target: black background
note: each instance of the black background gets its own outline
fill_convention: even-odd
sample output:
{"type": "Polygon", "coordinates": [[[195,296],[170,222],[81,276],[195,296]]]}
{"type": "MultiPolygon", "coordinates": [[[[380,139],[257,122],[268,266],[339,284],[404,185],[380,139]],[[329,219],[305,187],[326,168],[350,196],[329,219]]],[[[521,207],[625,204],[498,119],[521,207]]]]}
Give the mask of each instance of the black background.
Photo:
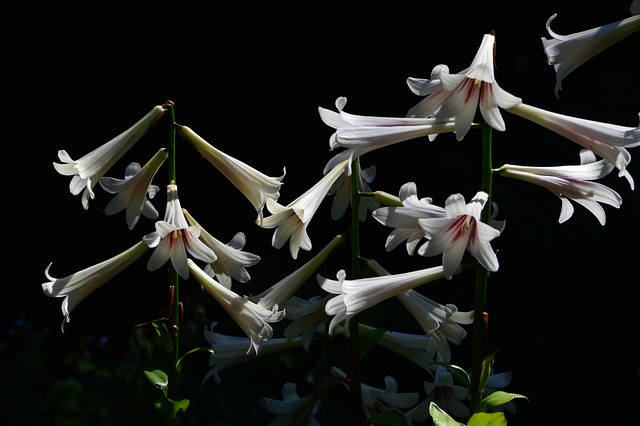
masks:
{"type": "MultiPolygon", "coordinates": [[[[544,25],[550,14],[559,13],[551,28],[563,35],[627,18],[629,2],[613,2],[596,9],[583,7],[583,2],[396,2],[374,6],[366,2],[153,2],[23,2],[11,13],[3,13],[4,62],[3,95],[5,142],[5,225],[8,229],[2,337],[3,408],[9,423],[108,424],[109,412],[123,424],[162,421],[145,402],[155,396],[154,390],[126,388],[129,370],[138,368],[142,333],[133,326],[165,315],[167,292],[163,273],[145,274],[143,262],[105,285],[73,310],[65,335],[59,332],[61,300],[43,296],[44,269],[52,261],[51,275],[59,278],[118,254],[154,228],[144,217],[133,231],[127,231],[123,215],[105,216],[101,211],[110,197],[99,188],[88,212],[68,190],[69,178],[56,173],[52,166],[61,148],[76,159],[122,132],[156,105],[172,99],[178,123],[187,125],[216,147],[273,177],[287,171],[279,202],[287,204],[320,179],[323,165],[333,154],[327,149],[331,130],[318,118],[317,107],[333,108],[337,96],[348,97],[347,112],[364,115],[401,116],[419,100],[406,86],[407,76],[428,78],[433,66],[445,62],[454,73],[469,65],[485,33],[495,30],[497,43],[496,77],[501,87],[532,105],[570,115],[628,126],[637,125],[640,95],[636,58],[640,39],[636,33],[591,60],[566,78],[558,100],[554,94],[555,73],[547,63],[539,37],[548,37],[544,25]]],[[[637,275],[640,199],[615,173],[603,180],[624,198],[620,211],[606,206],[607,224],[603,227],[579,204],[569,222],[558,224],[560,201],[548,190],[497,177],[493,194],[508,228],[492,245],[499,250],[500,270],[491,276],[488,299],[492,348],[500,348],[495,370],[514,372],[509,390],[529,397],[508,420],[511,425],[574,424],[610,418],[610,425],[634,420],[638,393],[640,319],[637,275]]],[[[291,261],[287,246],[278,251],[270,247],[271,231],[256,227],[252,207],[215,169],[181,144],[177,155],[181,203],[215,236],[225,242],[240,230],[248,235],[246,250],[263,256],[261,263],[250,269],[253,279],[237,292],[258,293],[302,264],[346,225],[328,220],[330,202],[324,202],[308,229],[315,250],[291,261]]],[[[363,156],[363,166],[377,165],[375,188],[396,194],[403,182],[416,181],[419,197],[430,196],[441,206],[449,193],[460,192],[468,199],[479,189],[479,137],[471,131],[461,143],[444,134],[433,141],[411,141],[363,156]]],[[[280,397],[281,384],[296,378],[273,360],[224,371],[222,385],[198,383],[208,366],[202,354],[186,370],[185,396],[193,401],[184,424],[261,424],[272,418],[259,407],[260,396],[280,397]]],[[[578,146],[505,111],[506,133],[494,132],[495,166],[505,163],[540,165],[576,164],[578,146]]],[[[201,329],[211,321],[230,322],[213,301],[198,302],[198,289],[185,290],[186,317],[191,321],[193,346],[203,345],[201,329]]],[[[109,174],[120,178],[128,161],[145,162],[167,139],[159,124],[109,174]]],[[[470,311],[470,283],[463,281],[434,285],[433,299],[470,311]]],[[[410,258],[398,247],[385,262],[391,272],[403,272],[435,260],[410,258]]],[[[365,247],[365,255],[380,256],[388,230],[368,219],[372,234],[365,247]]],[[[392,357],[390,370],[372,374],[371,384],[381,387],[381,374],[403,375],[401,361],[392,357]]],[[[327,275],[349,265],[334,260],[327,275]]],[[[639,180],[638,166],[633,160],[628,169],[639,180]]],[[[156,182],[162,189],[167,170],[158,174],[156,182]]],[[[416,390],[400,381],[400,391],[416,390]]]]}

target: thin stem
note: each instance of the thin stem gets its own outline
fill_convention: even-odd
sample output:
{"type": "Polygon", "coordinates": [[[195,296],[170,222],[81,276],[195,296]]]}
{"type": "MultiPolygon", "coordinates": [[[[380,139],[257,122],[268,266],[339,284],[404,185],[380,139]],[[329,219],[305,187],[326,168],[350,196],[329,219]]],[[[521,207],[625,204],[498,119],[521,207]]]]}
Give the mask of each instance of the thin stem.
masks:
{"type": "MultiPolygon", "coordinates": [[[[483,372],[483,361],[488,352],[488,315],[486,311],[486,298],[488,277],[489,273],[485,268],[478,266],[476,270],[475,298],[473,332],[472,365],[471,381],[469,390],[470,396],[470,415],[480,411],[480,405],[484,388],[480,382],[483,372]]],[[[492,164],[492,127],[484,123],[482,129],[482,190],[488,194],[487,204],[482,212],[481,221],[488,224],[491,218],[492,164]]]]}

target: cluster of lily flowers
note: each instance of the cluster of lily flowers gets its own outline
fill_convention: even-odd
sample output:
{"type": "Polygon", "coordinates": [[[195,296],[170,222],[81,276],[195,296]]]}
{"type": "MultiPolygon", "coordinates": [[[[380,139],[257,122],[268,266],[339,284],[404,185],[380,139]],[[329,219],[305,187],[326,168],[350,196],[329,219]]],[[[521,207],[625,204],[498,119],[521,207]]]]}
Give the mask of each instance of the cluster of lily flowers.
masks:
{"type": "MultiPolygon", "coordinates": [[[[70,192],[81,196],[82,206],[88,210],[98,184],[106,192],[114,195],[104,210],[108,216],[124,211],[128,228],[133,231],[142,216],[155,222],[155,230],[116,256],[62,278],[53,278],[47,265],[43,290],[48,297],[62,297],[63,331],[72,311],[82,300],[148,253],[147,270],[155,271],[169,263],[184,280],[192,277],[220,304],[247,336],[229,336],[214,332],[215,322],[205,328],[204,337],[214,350],[204,382],[211,378],[220,383],[219,372],[233,365],[295,347],[308,351],[318,333],[349,335],[350,318],[395,296],[418,323],[425,334],[386,331],[377,344],[407,359],[431,375],[433,381],[424,381],[425,400],[418,392],[400,393],[394,377],[385,377],[385,390],[362,384],[363,409],[367,417],[390,408],[401,410],[410,424],[428,419],[430,402],[457,417],[466,417],[467,388],[454,383],[451,371],[439,364],[451,362],[450,343],[459,345],[467,334],[462,325],[472,324],[474,311],[461,312],[453,305],[434,302],[415,288],[440,279],[450,280],[459,273],[466,252],[488,271],[496,272],[500,264],[490,242],[503,233],[505,221],[481,222],[481,213],[488,203],[489,194],[479,190],[468,203],[462,194],[451,194],[440,207],[430,197],[419,198],[415,182],[404,183],[397,196],[381,191],[370,191],[376,168],[352,169],[355,160],[374,150],[426,136],[432,142],[439,134],[452,133],[459,142],[470,131],[477,109],[493,130],[506,131],[502,110],[538,124],[579,145],[579,164],[548,166],[502,165],[492,172],[549,189],[561,202],[559,223],[572,218],[575,202],[590,211],[602,226],[607,221],[603,204],[619,209],[623,198],[614,190],[598,181],[616,169],[633,190],[635,181],[627,170],[631,157],[628,149],[640,146],[640,128],[563,115],[528,105],[498,85],[494,75],[494,34],[485,34],[469,68],[453,74],[446,65],[435,65],[429,78],[407,78],[410,91],[423,98],[402,117],[361,116],[346,112],[346,97],[337,98],[334,111],[319,107],[320,119],[334,130],[329,140],[330,150],[343,149],[327,161],[321,180],[287,205],[278,203],[285,174],[273,178],[214,147],[188,127],[174,123],[178,134],[239,189],[256,210],[256,225],[273,231],[272,247],[280,249],[288,243],[291,256],[296,260],[300,250],[313,250],[307,228],[322,202],[333,195],[332,219],[342,218],[352,199],[352,173],[357,171],[361,189],[373,195],[363,198],[358,215],[363,222],[369,215],[391,230],[384,246],[388,252],[404,244],[409,255],[443,258],[441,265],[398,274],[389,273],[373,259],[365,262],[375,276],[349,280],[342,269],[333,280],[315,272],[347,238],[338,233],[307,263],[257,295],[240,295],[233,290],[233,280],[245,284],[251,278],[247,269],[260,261],[260,256],[243,250],[247,238],[240,231],[226,244],[215,238],[181,205],[176,182],[170,181],[166,189],[166,204],[163,220],[151,202],[160,190],[152,181],[170,153],[161,147],[146,164],[129,163],[122,180],[105,175],[166,113],[168,104],[158,105],[122,134],[75,161],[62,149],[54,166],[61,175],[71,176],[70,192]],[[298,297],[295,292],[316,273],[319,294],[308,299],[298,297]],[[273,322],[290,321],[282,337],[274,337],[273,322]]],[[[551,39],[542,39],[543,48],[556,73],[555,93],[558,97],[564,77],[613,44],[640,29],[640,0],[633,0],[630,18],[570,35],[558,35],[549,28],[555,14],[546,22],[551,39]]],[[[264,407],[278,416],[276,424],[318,424],[314,416],[322,404],[315,393],[300,398],[295,383],[289,382],[282,387],[283,400],[264,398],[264,407]]],[[[510,373],[492,374],[485,390],[488,394],[509,384],[510,373]]],[[[339,379],[347,376],[336,366],[331,373],[339,379]]],[[[360,323],[360,331],[371,331],[377,327],[360,323]]],[[[513,400],[499,408],[514,411],[513,400]]]]}

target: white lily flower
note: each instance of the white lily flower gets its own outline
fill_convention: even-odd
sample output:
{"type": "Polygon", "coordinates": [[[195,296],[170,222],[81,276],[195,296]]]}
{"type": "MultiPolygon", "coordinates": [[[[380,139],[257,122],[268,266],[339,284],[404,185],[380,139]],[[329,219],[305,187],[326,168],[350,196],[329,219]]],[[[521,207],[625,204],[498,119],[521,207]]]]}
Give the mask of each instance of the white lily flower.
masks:
{"type": "Polygon", "coordinates": [[[300,398],[297,392],[296,384],[292,382],[288,382],[283,385],[282,391],[283,399],[279,400],[271,398],[263,398],[262,403],[264,407],[268,412],[279,415],[269,422],[269,426],[287,426],[291,425],[308,426],[319,426],[320,424],[314,417],[319,410],[321,405],[321,401],[316,399],[313,394],[308,395],[304,398],[300,398]]]}
{"type": "MultiPolygon", "coordinates": [[[[587,209],[597,218],[601,225],[606,225],[606,214],[603,208],[599,203],[603,203],[617,208],[621,206],[622,198],[616,191],[602,184],[591,181],[608,175],[613,169],[613,165],[604,159],[597,162],[594,154],[587,150],[581,150],[581,165],[571,166],[542,167],[524,166],[506,164],[498,169],[502,176],[518,179],[544,187],[559,197],[562,203],[561,211],[558,222],[563,223],[573,216],[574,208],[570,200],[574,201],[587,209]]],[[[629,175],[630,181],[633,189],[633,181],[629,175]]]]}
{"type": "Polygon", "coordinates": [[[272,215],[256,222],[263,228],[277,228],[272,237],[272,246],[278,249],[282,248],[286,242],[290,240],[289,248],[292,258],[296,260],[300,248],[306,251],[311,250],[312,244],[307,232],[307,227],[322,202],[326,197],[335,181],[344,173],[347,166],[347,160],[338,164],[311,188],[286,206],[280,204],[272,199],[267,199],[267,208],[272,215]]]}
{"type": "Polygon", "coordinates": [[[263,308],[270,309],[275,305],[283,306],[293,295],[316,271],[336,249],[346,241],[345,237],[341,235],[337,235],[316,255],[302,266],[272,286],[257,295],[249,298],[263,308]]]}
{"type": "Polygon", "coordinates": [[[204,338],[211,346],[214,352],[210,357],[209,362],[210,369],[206,374],[202,381],[203,385],[209,378],[214,377],[215,383],[221,383],[221,379],[219,373],[228,367],[252,360],[259,357],[264,357],[279,352],[301,346],[302,341],[299,337],[290,341],[284,338],[272,338],[261,343],[260,353],[252,352],[247,352],[246,348],[253,345],[250,338],[246,337],[229,336],[214,332],[213,329],[217,324],[214,320],[209,328],[205,327],[204,334],[204,338]]]}
{"type": "Polygon", "coordinates": [[[444,118],[455,117],[455,131],[457,141],[462,140],[470,128],[475,116],[478,105],[482,116],[491,127],[499,131],[503,131],[507,128],[498,108],[510,108],[522,102],[520,98],[516,97],[505,91],[499,86],[494,76],[494,55],[495,35],[485,34],[483,38],[479,49],[469,68],[457,74],[450,74],[447,66],[442,64],[433,68],[430,79],[408,78],[407,82],[411,90],[418,96],[428,96],[408,111],[407,117],[429,117],[444,118]]]}
{"type": "Polygon", "coordinates": [[[434,382],[423,381],[424,388],[429,397],[422,401],[407,413],[411,417],[413,421],[419,422],[423,422],[430,418],[429,410],[429,406],[431,402],[435,403],[442,409],[453,416],[460,418],[466,418],[468,415],[468,408],[462,401],[466,400],[468,391],[466,386],[462,386],[454,384],[452,375],[446,367],[439,365],[435,365],[435,375],[434,382]]]}
{"type": "Polygon", "coordinates": [[[513,108],[507,109],[508,112],[515,114],[542,126],[576,143],[584,148],[592,151],[597,155],[615,165],[619,172],[619,176],[624,176],[627,166],[631,160],[631,156],[626,148],[636,147],[640,145],[640,127],[628,127],[578,118],[555,113],[531,106],[523,103],[513,108]]]}
{"type": "Polygon", "coordinates": [[[354,158],[359,157],[371,151],[401,142],[426,136],[432,141],[438,133],[453,132],[455,127],[453,119],[449,118],[412,118],[390,117],[364,116],[349,114],[343,111],[347,101],[347,97],[338,97],[335,103],[338,113],[319,107],[319,113],[323,122],[336,130],[330,138],[330,150],[340,147],[348,148],[336,155],[325,165],[324,173],[331,169],[344,160],[348,160],[348,166],[347,175],[351,176],[351,164],[354,158]]]}
{"type": "Polygon", "coordinates": [[[56,170],[62,175],[73,176],[69,187],[72,194],[77,195],[82,191],[82,204],[86,211],[89,206],[89,199],[95,199],[93,189],[100,179],[148,130],[153,124],[163,116],[165,109],[161,106],[155,106],[152,110],[130,128],[101,146],[77,160],[73,160],[65,150],[58,150],[58,157],[63,164],[53,162],[56,170]]]}
{"type": "MultiPolygon", "coordinates": [[[[426,351],[429,340],[429,336],[421,334],[414,334],[392,331],[386,331],[377,342],[377,344],[409,360],[422,368],[427,369],[428,365],[433,361],[433,357],[428,356],[426,351]]],[[[375,330],[375,328],[359,322],[359,331],[364,332],[375,330]]]]}
{"type": "Polygon", "coordinates": [[[191,216],[187,210],[183,208],[182,210],[189,224],[199,226],[201,231],[199,236],[200,240],[212,250],[215,256],[214,260],[205,266],[204,271],[212,277],[217,279],[219,283],[230,289],[232,285],[232,278],[244,284],[249,281],[251,277],[246,268],[255,265],[261,260],[260,256],[242,250],[246,242],[246,237],[244,233],[240,232],[236,233],[229,243],[225,244],[211,235],[191,216]]]}
{"type": "MultiPolygon", "coordinates": [[[[343,173],[336,181],[327,195],[334,195],[335,193],[331,211],[331,216],[334,221],[342,218],[347,209],[351,205],[352,197],[352,177],[343,173]]],[[[376,166],[372,166],[366,169],[360,169],[359,178],[359,187],[362,192],[373,192],[369,185],[373,181],[376,171],[376,166]]],[[[372,211],[380,207],[380,203],[372,197],[360,197],[359,214],[360,222],[366,222],[367,211],[372,211]]]]}
{"type": "Polygon", "coordinates": [[[164,220],[155,222],[155,231],[142,237],[149,247],[156,248],[148,260],[147,269],[153,271],[161,267],[170,259],[175,270],[184,279],[189,278],[189,269],[187,265],[187,251],[194,257],[207,263],[213,262],[216,258],[215,252],[199,239],[201,228],[197,225],[189,226],[182,209],[178,196],[178,189],[176,184],[168,184],[167,189],[167,201],[164,220]]]}
{"type": "Polygon", "coordinates": [[[417,252],[422,256],[429,257],[442,253],[445,275],[449,280],[462,261],[465,250],[469,251],[486,270],[493,272],[498,270],[499,264],[496,255],[489,242],[500,235],[500,231],[491,226],[484,223],[480,220],[480,213],[488,198],[488,194],[480,190],[469,203],[465,204],[464,197],[460,194],[453,194],[448,197],[445,203],[446,217],[424,218],[418,220],[429,241],[421,246],[417,252]]]}
{"type": "MultiPolygon", "coordinates": [[[[567,35],[560,35],[552,31],[550,27],[552,20],[556,18],[557,14],[553,14],[546,22],[546,29],[552,39],[541,38],[544,51],[547,57],[547,63],[553,66],[556,73],[555,95],[559,98],[559,92],[562,88],[562,80],[580,66],[609,47],[640,29],[640,16],[636,15],[625,19],[605,25],[567,35]]],[[[631,11],[634,14],[632,4],[631,11]]]]}
{"type": "MultiPolygon", "coordinates": [[[[361,384],[363,410],[367,418],[394,409],[401,409],[413,407],[419,401],[419,393],[415,392],[410,392],[402,393],[398,392],[398,384],[395,378],[391,376],[385,376],[385,389],[380,389],[364,383],[361,384]]],[[[331,370],[332,375],[346,380],[347,376],[345,372],[337,367],[332,367],[331,370]]],[[[410,423],[410,419],[406,420],[410,423]]]]}
{"type": "Polygon", "coordinates": [[[187,126],[177,125],[177,132],[184,138],[206,159],[228,179],[251,203],[255,209],[258,215],[258,220],[262,219],[264,206],[268,200],[276,201],[280,195],[279,191],[286,173],[286,169],[283,169],[283,175],[279,177],[271,177],[264,174],[245,163],[217,149],[211,145],[187,126]]]}
{"type": "Polygon", "coordinates": [[[324,320],[326,318],[325,309],[326,302],[333,296],[329,294],[323,298],[319,296],[314,296],[307,300],[301,298],[296,296],[291,297],[285,304],[286,318],[291,321],[284,331],[284,335],[290,341],[301,335],[304,349],[309,352],[310,343],[313,337],[316,333],[323,333],[325,329],[324,320]]]}
{"type": "Polygon", "coordinates": [[[187,259],[189,270],[208,293],[215,298],[218,303],[223,307],[250,339],[250,344],[246,353],[248,354],[254,351],[257,355],[265,342],[272,338],[273,330],[269,323],[278,322],[284,318],[285,314],[285,310],[278,310],[277,304],[271,309],[267,309],[260,307],[246,298],[239,295],[219,283],[200,268],[195,263],[192,259],[187,259]]]}
{"type": "Polygon", "coordinates": [[[413,254],[419,242],[425,237],[424,232],[418,220],[422,218],[435,217],[446,217],[445,209],[439,206],[432,204],[432,199],[428,197],[418,199],[417,192],[417,186],[413,181],[403,184],[400,190],[399,197],[403,207],[382,207],[374,211],[372,214],[375,219],[382,224],[389,227],[394,228],[387,238],[385,248],[388,253],[406,240],[406,248],[409,255],[413,254]]]}
{"type": "Polygon", "coordinates": [[[451,358],[451,351],[448,343],[450,342],[459,346],[467,333],[459,324],[473,324],[474,311],[460,312],[455,305],[449,304],[445,306],[431,300],[415,290],[411,289],[397,295],[397,297],[418,322],[429,338],[426,350],[427,356],[431,359],[438,358],[445,362],[450,362],[451,358]]]}
{"type": "Polygon", "coordinates": [[[318,274],[318,284],[327,292],[338,295],[327,302],[325,308],[327,314],[334,317],[331,322],[329,332],[331,334],[335,326],[344,319],[345,323],[345,336],[348,332],[350,318],[371,307],[406,290],[431,282],[444,277],[444,270],[442,266],[439,266],[405,273],[350,280],[347,280],[345,270],[340,270],[337,274],[338,280],[330,280],[318,274]]]}
{"type": "Polygon", "coordinates": [[[157,211],[146,196],[148,192],[150,199],[154,198],[160,187],[151,184],[152,181],[159,168],[168,156],[168,152],[165,148],[161,148],[142,168],[139,163],[132,162],[128,165],[125,171],[125,176],[123,180],[109,177],[102,177],[99,182],[105,191],[114,194],[118,194],[106,205],[105,212],[108,215],[112,215],[126,209],[126,219],[129,229],[133,229],[137,223],[141,214],[150,219],[157,219],[159,215],[157,211]]]}
{"type": "Polygon", "coordinates": [[[56,279],[49,275],[49,270],[52,264],[50,262],[45,271],[45,275],[51,281],[42,284],[43,293],[50,297],[64,297],[61,307],[64,317],[61,328],[64,334],[64,324],[70,322],[70,313],[79,303],[105,283],[117,275],[147,252],[148,248],[146,244],[141,241],[125,251],[109,259],[63,278],[56,279]]]}

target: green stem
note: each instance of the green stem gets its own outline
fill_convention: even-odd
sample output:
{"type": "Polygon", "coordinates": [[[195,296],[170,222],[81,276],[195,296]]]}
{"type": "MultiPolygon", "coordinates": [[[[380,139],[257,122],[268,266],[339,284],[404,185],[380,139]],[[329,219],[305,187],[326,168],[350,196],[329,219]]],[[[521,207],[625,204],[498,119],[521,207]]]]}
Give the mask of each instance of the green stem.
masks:
{"type": "MultiPolygon", "coordinates": [[[[350,336],[348,341],[349,363],[349,373],[350,393],[352,401],[352,405],[354,425],[359,425],[364,424],[365,419],[362,407],[362,402],[359,339],[359,323],[356,315],[350,319],[349,332],[350,336]]],[[[360,223],[359,219],[360,201],[360,180],[359,182],[360,170],[359,159],[357,156],[352,163],[352,173],[351,177],[352,181],[351,218],[351,279],[356,279],[360,278],[361,271],[360,242],[360,223]]]]}
{"type": "MultiPolygon", "coordinates": [[[[486,306],[486,298],[488,277],[489,273],[485,268],[478,266],[476,270],[475,298],[473,332],[472,365],[471,381],[469,390],[470,404],[470,416],[479,411],[484,389],[480,382],[482,376],[483,360],[489,351],[488,342],[488,329],[486,306]]],[[[487,204],[483,209],[481,218],[482,222],[489,224],[491,216],[492,166],[492,128],[485,122],[482,127],[482,190],[488,194],[487,204]]]]}

